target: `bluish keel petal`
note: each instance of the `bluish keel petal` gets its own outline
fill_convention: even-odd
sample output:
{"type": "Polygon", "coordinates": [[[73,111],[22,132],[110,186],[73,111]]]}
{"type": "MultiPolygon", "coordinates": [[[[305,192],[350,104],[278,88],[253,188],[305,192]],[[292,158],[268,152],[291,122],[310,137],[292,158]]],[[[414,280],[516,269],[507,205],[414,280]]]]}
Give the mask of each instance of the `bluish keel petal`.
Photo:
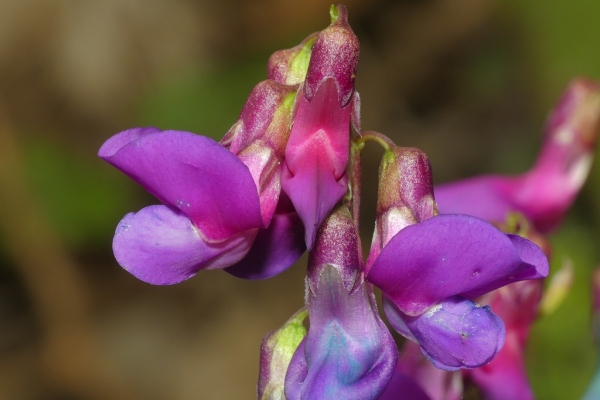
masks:
{"type": "Polygon", "coordinates": [[[286,375],[285,392],[288,400],[311,399],[377,399],[385,389],[393,374],[397,360],[397,349],[392,337],[374,309],[374,296],[368,288],[368,284],[364,283],[352,293],[348,293],[336,268],[330,266],[323,269],[316,294],[309,294],[309,305],[310,327],[309,332],[294,354],[286,375]]]}
{"type": "Polygon", "coordinates": [[[503,321],[492,312],[490,308],[486,306],[481,307],[466,299],[457,296],[452,298],[446,299],[423,314],[415,317],[411,317],[404,314],[389,301],[384,308],[387,316],[391,319],[403,319],[406,325],[428,359],[438,368],[451,371],[463,368],[475,368],[490,362],[503,346],[506,332],[503,321]]]}

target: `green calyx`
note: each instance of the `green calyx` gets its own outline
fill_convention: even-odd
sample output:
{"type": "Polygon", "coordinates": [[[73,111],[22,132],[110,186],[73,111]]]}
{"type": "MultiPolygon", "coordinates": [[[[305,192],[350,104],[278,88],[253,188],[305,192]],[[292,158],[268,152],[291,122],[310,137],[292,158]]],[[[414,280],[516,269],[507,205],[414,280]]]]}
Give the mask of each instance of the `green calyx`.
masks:
{"type": "Polygon", "coordinates": [[[290,318],[268,341],[273,345],[274,354],[275,353],[289,362],[299,344],[306,335],[307,332],[303,322],[307,316],[307,310],[301,310],[290,318]]]}
{"type": "Polygon", "coordinates": [[[306,76],[311,57],[312,50],[316,37],[317,36],[313,36],[306,41],[301,49],[292,59],[289,65],[289,68],[287,76],[286,83],[291,84],[295,84],[303,82],[306,76]]]}
{"type": "Polygon", "coordinates": [[[330,9],[331,23],[334,24],[337,20],[339,17],[339,11],[338,7],[332,4],[330,7],[330,9]]]}
{"type": "Polygon", "coordinates": [[[306,310],[302,309],[296,313],[278,330],[267,335],[263,340],[261,352],[268,355],[268,372],[263,375],[262,372],[259,378],[258,398],[262,400],[282,398],[283,394],[286,371],[293,356],[300,343],[306,335],[307,331],[303,324],[308,314],[306,310]]]}

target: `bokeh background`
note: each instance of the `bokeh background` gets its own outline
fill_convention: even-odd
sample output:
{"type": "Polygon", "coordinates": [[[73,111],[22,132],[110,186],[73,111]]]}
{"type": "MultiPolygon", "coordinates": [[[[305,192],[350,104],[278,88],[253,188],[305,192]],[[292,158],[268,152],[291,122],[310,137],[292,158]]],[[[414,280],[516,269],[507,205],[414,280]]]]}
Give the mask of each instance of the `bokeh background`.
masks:
{"type": "MultiPolygon", "coordinates": [[[[277,0],[0,0],[0,399],[23,400],[254,399],[261,337],[276,328],[304,303],[304,259],[282,275],[264,282],[241,281],[221,271],[209,271],[174,287],[153,287],[136,280],[116,265],[110,250],[115,226],[124,214],[157,202],[143,190],[96,157],[98,147],[113,134],[130,127],[148,125],[196,132],[219,139],[236,120],[252,87],[266,76],[266,61],[271,52],[296,45],[306,36],[329,25],[329,2],[318,0],[289,1],[277,0]]],[[[430,155],[436,183],[484,173],[520,173],[531,167],[540,145],[545,117],[570,79],[583,75],[600,80],[600,2],[547,0],[347,0],[350,22],[361,41],[361,60],[356,84],[362,98],[362,129],[384,132],[400,145],[420,147],[430,155]]],[[[526,361],[538,399],[579,399],[595,370],[596,354],[590,330],[590,272],[600,261],[598,242],[600,218],[600,164],[596,163],[588,182],[560,230],[552,235],[554,269],[568,256],[575,266],[575,284],[569,296],[555,313],[540,320],[533,329],[526,361]]],[[[368,178],[363,187],[363,242],[369,244],[373,225],[376,179],[368,178]]],[[[373,145],[365,148],[365,176],[374,176],[382,152],[373,145]]],[[[469,399],[478,395],[469,387],[469,399]]]]}

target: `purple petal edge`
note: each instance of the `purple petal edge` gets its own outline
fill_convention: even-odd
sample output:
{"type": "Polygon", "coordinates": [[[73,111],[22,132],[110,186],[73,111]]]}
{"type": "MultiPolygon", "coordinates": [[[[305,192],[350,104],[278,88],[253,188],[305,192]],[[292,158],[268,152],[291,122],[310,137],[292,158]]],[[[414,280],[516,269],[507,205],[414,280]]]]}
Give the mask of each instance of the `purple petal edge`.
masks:
{"type": "Polygon", "coordinates": [[[103,159],[128,175],[165,204],[179,209],[193,221],[206,240],[219,242],[247,229],[263,227],[257,188],[246,165],[234,155],[214,140],[188,132],[172,131],[160,131],[155,128],[134,128],[115,135],[101,147],[99,154],[103,159]]]}
{"type": "Polygon", "coordinates": [[[393,237],[383,249],[368,272],[366,280],[375,284],[406,314],[415,316],[422,313],[443,299],[457,295],[472,299],[507,284],[521,280],[534,278],[547,275],[548,265],[546,257],[538,246],[524,239],[511,238],[487,222],[474,217],[463,215],[440,215],[417,224],[406,227],[393,237]]]}
{"type": "Polygon", "coordinates": [[[142,281],[156,285],[169,285],[181,282],[193,276],[202,269],[224,268],[238,261],[247,253],[254,238],[256,230],[248,231],[219,243],[208,243],[204,241],[193,224],[186,215],[174,208],[161,205],[145,207],[137,213],[129,213],[118,224],[113,242],[113,251],[118,262],[123,268],[142,281]]]}

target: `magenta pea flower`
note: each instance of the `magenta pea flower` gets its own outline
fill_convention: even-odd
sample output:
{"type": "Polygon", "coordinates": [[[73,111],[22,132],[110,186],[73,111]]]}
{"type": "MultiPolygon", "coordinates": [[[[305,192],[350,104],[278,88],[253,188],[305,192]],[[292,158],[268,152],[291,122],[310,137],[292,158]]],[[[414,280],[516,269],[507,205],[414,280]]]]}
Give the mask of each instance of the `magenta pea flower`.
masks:
{"type": "Polygon", "coordinates": [[[365,279],[379,287],[384,295],[384,310],[393,327],[407,338],[419,343],[423,352],[436,367],[448,370],[477,367],[492,360],[504,343],[505,329],[501,319],[494,314],[489,307],[476,305],[473,300],[495,289],[516,281],[545,277],[548,273],[548,261],[537,245],[517,235],[507,235],[485,221],[466,215],[438,215],[433,195],[431,173],[428,158],[418,149],[393,147],[386,152],[381,164],[376,230],[371,251],[365,270],[365,279]]]}
{"type": "Polygon", "coordinates": [[[577,78],[570,84],[547,121],[545,141],[537,161],[531,170],[519,176],[508,176],[492,175],[476,177],[435,187],[435,196],[442,213],[463,213],[499,223],[504,222],[510,212],[519,212],[525,215],[540,233],[547,233],[559,223],[577,195],[589,172],[594,155],[600,121],[600,85],[595,82],[577,78]]]}
{"type": "Polygon", "coordinates": [[[294,48],[275,53],[269,62],[269,80],[259,83],[252,91],[238,121],[219,143],[186,132],[170,131],[161,132],[154,128],[136,128],[122,132],[105,143],[99,153],[101,157],[130,176],[163,203],[126,216],[119,225],[112,244],[118,262],[136,277],[153,284],[174,284],[189,278],[202,269],[225,268],[230,274],[249,279],[261,279],[275,275],[292,265],[313,241],[316,229],[347,190],[345,171],[347,162],[351,119],[357,124],[359,103],[354,92],[354,76],[358,59],[358,42],[347,22],[347,13],[343,6],[331,8],[332,24],[322,32],[310,36],[294,48]]]}
{"type": "Polygon", "coordinates": [[[293,125],[285,152],[285,165],[283,169],[282,187],[289,197],[304,224],[307,247],[310,249],[319,226],[347,191],[346,167],[348,162],[351,118],[358,124],[358,112],[359,102],[354,91],[354,82],[359,54],[359,43],[348,23],[346,8],[341,6],[331,8],[332,23],[315,38],[306,78],[298,94],[293,125]]]}
{"type": "Polygon", "coordinates": [[[136,213],[127,214],[118,225],[113,242],[113,250],[118,263],[139,279],[154,284],[171,284],[180,282],[192,276],[200,269],[221,268],[234,264],[244,257],[250,248],[259,228],[264,227],[261,214],[258,192],[247,166],[238,158],[213,140],[187,132],[171,131],[161,131],[155,128],[134,128],[113,136],[100,149],[99,156],[128,175],[161,201],[163,205],[149,206],[136,213]],[[226,216],[221,210],[231,210],[226,216]]]}
{"type": "Polygon", "coordinates": [[[383,392],[393,375],[398,353],[393,338],[378,314],[371,284],[363,282],[357,230],[347,208],[339,207],[327,218],[317,233],[315,245],[309,255],[308,275],[306,283],[306,298],[310,324],[309,331],[296,350],[289,365],[285,380],[285,395],[288,400],[311,399],[377,399],[383,392]]]}
{"type": "MultiPolygon", "coordinates": [[[[543,242],[543,238],[534,232],[536,228],[546,233],[555,228],[571,205],[585,181],[593,158],[600,120],[600,84],[579,79],[572,82],[550,116],[547,123],[545,143],[534,167],[528,172],[518,177],[484,176],[435,187],[436,198],[442,212],[462,212],[482,217],[498,223],[514,219],[513,212],[521,213],[519,218],[527,218],[535,227],[534,231],[530,229],[522,230],[529,224],[527,220],[518,222],[520,233],[536,238],[543,242]]],[[[530,327],[536,318],[541,296],[542,286],[540,282],[531,281],[516,283],[497,290],[487,296],[484,301],[494,308],[506,323],[506,345],[489,365],[466,372],[482,390],[486,399],[533,399],[534,395],[527,378],[523,357],[530,327]]]]}
{"type": "Polygon", "coordinates": [[[305,250],[302,224],[288,201],[280,196],[280,167],[288,135],[295,92],[292,88],[273,81],[264,81],[254,88],[238,122],[224,140],[227,148],[211,139],[187,132],[173,131],[161,131],[155,128],[135,128],[119,133],[107,141],[100,149],[99,156],[128,175],[161,201],[162,205],[147,207],[137,213],[129,213],[118,225],[113,242],[113,250],[120,265],[139,279],[154,284],[174,284],[189,278],[200,270],[231,267],[230,273],[247,278],[265,278],[278,273],[290,266],[305,250]]]}

